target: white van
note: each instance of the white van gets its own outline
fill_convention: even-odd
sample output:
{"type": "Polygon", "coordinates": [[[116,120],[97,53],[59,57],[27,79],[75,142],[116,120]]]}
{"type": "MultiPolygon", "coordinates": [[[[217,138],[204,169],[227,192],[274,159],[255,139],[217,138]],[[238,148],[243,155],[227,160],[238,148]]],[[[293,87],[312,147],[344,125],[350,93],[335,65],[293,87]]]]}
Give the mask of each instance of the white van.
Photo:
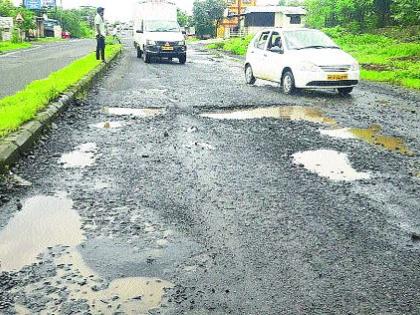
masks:
{"type": "Polygon", "coordinates": [[[348,95],[358,83],[360,79],[360,71],[358,62],[351,56],[342,50],[325,34],[319,30],[309,29],[293,29],[271,28],[262,31],[255,35],[248,48],[245,65],[245,76],[247,84],[253,84],[256,78],[280,83],[285,94],[291,94],[297,89],[336,89],[342,95],[348,95]]]}
{"type": "Polygon", "coordinates": [[[135,10],[133,35],[134,45],[137,51],[137,58],[143,58],[146,63],[150,63],[153,57],[168,58],[178,58],[181,64],[186,64],[186,48],[185,38],[177,21],[177,8],[175,4],[171,2],[163,0],[144,0],[137,2],[135,10]]]}

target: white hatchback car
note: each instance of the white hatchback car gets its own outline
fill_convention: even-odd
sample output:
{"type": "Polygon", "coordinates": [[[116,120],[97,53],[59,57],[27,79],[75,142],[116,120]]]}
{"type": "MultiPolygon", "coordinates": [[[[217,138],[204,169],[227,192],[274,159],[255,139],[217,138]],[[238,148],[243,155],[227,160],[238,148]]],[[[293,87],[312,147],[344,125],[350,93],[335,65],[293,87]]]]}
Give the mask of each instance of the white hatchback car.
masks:
{"type": "Polygon", "coordinates": [[[318,30],[302,28],[294,29],[271,28],[257,33],[249,45],[246,57],[245,68],[245,76],[247,84],[254,84],[256,78],[280,83],[285,94],[291,94],[297,89],[337,89],[341,95],[346,95],[352,92],[353,87],[357,85],[360,79],[360,70],[358,62],[351,56],[342,50],[325,34],[318,30]]]}

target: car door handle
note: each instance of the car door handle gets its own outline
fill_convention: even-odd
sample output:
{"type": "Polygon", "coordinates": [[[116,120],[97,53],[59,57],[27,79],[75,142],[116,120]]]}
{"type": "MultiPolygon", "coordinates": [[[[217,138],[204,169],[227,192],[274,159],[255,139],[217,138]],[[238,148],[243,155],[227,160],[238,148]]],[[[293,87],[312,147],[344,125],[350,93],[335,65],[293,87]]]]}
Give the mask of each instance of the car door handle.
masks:
{"type": "Polygon", "coordinates": [[[267,54],[263,54],[264,57],[267,57],[267,54]]]}
{"type": "Polygon", "coordinates": [[[252,51],[251,51],[252,54],[256,52],[252,51]]]}

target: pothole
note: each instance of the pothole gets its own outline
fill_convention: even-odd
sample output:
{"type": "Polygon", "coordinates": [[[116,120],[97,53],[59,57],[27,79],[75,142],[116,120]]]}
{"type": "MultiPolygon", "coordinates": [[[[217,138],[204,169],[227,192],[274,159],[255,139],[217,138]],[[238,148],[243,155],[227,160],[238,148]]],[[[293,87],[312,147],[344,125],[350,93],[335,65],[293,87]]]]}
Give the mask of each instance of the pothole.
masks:
{"type": "Polygon", "coordinates": [[[259,119],[265,118],[288,119],[295,121],[305,121],[325,124],[330,125],[335,125],[337,121],[324,115],[319,109],[299,106],[276,106],[274,107],[266,107],[229,111],[225,112],[205,113],[199,116],[215,119],[228,120],[236,120],[259,119]]]}
{"type": "Polygon", "coordinates": [[[103,122],[96,124],[92,125],[93,127],[101,129],[117,129],[121,128],[127,124],[125,122],[117,121],[106,121],[108,122],[103,122]]]}
{"type": "Polygon", "coordinates": [[[368,173],[356,171],[352,166],[346,154],[331,150],[316,150],[314,151],[310,151],[300,152],[293,155],[295,165],[296,164],[301,164],[309,171],[317,174],[322,177],[328,178],[334,181],[352,181],[366,179],[370,179],[370,174],[368,173]]]}
{"type": "Polygon", "coordinates": [[[382,128],[378,125],[373,125],[367,129],[357,128],[348,128],[325,130],[320,130],[320,134],[330,136],[335,138],[348,139],[359,139],[363,141],[372,145],[380,146],[389,151],[397,152],[404,155],[412,156],[415,154],[407,146],[402,138],[395,137],[391,136],[386,136],[380,133],[382,128]]]}
{"type": "Polygon", "coordinates": [[[76,147],[76,150],[68,153],[64,153],[60,158],[59,163],[63,165],[64,168],[82,168],[93,165],[96,160],[96,155],[97,147],[95,143],[86,143],[76,147]]]}
{"type": "Polygon", "coordinates": [[[103,109],[105,112],[110,115],[125,116],[144,117],[142,118],[148,117],[152,117],[160,115],[164,113],[164,109],[152,108],[144,108],[140,109],[136,108],[124,108],[111,107],[103,109]]]}
{"type": "Polygon", "coordinates": [[[64,196],[36,196],[26,200],[21,211],[17,213],[0,233],[0,259],[1,265],[0,269],[4,271],[19,270],[26,265],[30,265],[36,262],[37,256],[43,252],[49,247],[60,245],[77,246],[84,239],[81,229],[81,224],[79,215],[72,208],[72,201],[64,196]]]}

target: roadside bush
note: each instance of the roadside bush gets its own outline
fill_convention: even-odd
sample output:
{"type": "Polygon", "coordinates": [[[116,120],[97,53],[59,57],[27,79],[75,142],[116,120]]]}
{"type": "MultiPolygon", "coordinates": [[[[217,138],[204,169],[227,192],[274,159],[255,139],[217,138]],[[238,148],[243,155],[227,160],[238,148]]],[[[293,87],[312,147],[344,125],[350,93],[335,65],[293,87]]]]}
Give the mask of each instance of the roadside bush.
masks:
{"type": "Polygon", "coordinates": [[[19,30],[17,29],[13,29],[12,33],[11,42],[15,44],[20,43],[22,42],[21,35],[20,37],[19,30]]]}

